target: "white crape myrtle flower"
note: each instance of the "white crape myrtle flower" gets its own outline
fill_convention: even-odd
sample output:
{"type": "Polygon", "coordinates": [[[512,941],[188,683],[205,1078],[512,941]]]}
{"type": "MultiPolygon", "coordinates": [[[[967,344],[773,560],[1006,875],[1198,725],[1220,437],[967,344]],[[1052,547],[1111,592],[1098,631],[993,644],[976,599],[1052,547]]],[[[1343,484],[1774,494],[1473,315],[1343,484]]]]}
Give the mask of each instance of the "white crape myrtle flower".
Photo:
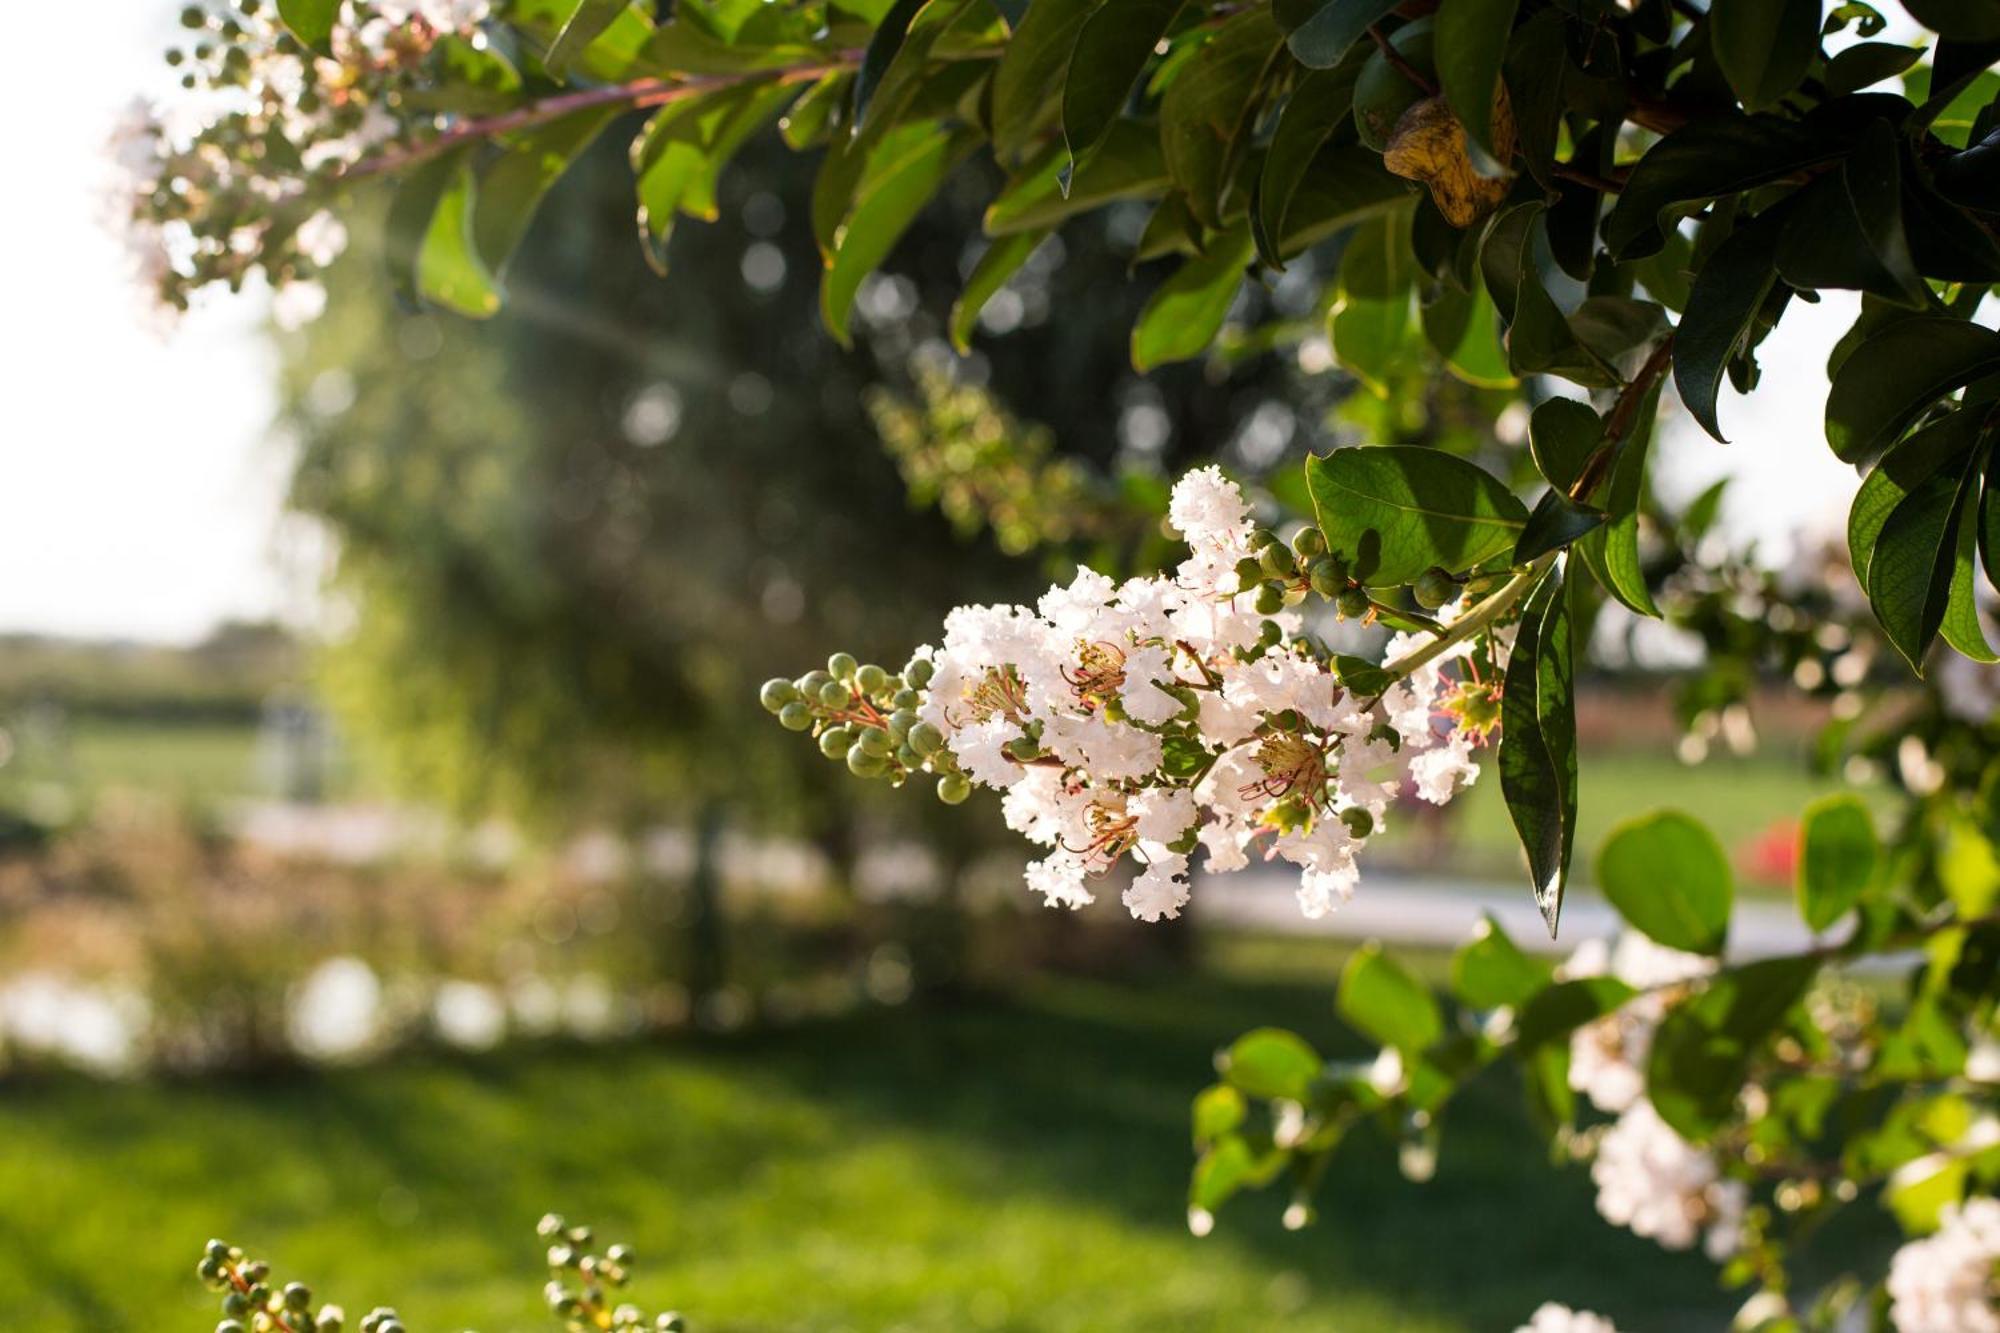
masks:
{"type": "Polygon", "coordinates": [[[1672,1001],[1671,988],[1713,973],[1716,960],[1662,946],[1636,932],[1627,931],[1610,947],[1601,940],[1586,940],[1560,970],[1564,979],[1609,975],[1642,992],[1614,1012],[1578,1028],[1571,1036],[1570,1086],[1607,1114],[1621,1114],[1641,1098],[1645,1089],[1644,1071],[1654,1034],[1672,1001]]]}
{"type": "Polygon", "coordinates": [[[298,280],[285,283],[273,293],[271,308],[272,320],[279,328],[289,332],[298,330],[315,321],[323,314],[327,303],[327,291],[321,283],[310,280],[298,280]]]}
{"type": "MultiPolygon", "coordinates": [[[[1096,899],[1092,883],[1129,858],[1137,869],[1121,900],[1135,916],[1150,921],[1176,918],[1189,902],[1190,857],[1199,851],[1210,874],[1243,869],[1254,856],[1297,866],[1301,911],[1323,915],[1350,897],[1359,879],[1357,854],[1407,787],[1440,804],[1477,777],[1474,749],[1491,730],[1491,721],[1464,726],[1464,699],[1491,701],[1491,681],[1466,680],[1477,645],[1465,642],[1411,672],[1378,701],[1347,690],[1294,611],[1257,612],[1259,579],[1238,571],[1257,558],[1257,534],[1245,496],[1212,466],[1185,476],[1173,490],[1168,519],[1190,546],[1188,557],[1169,573],[1117,581],[1087,567],[1027,605],[963,606],[946,616],[941,645],[919,650],[921,696],[910,709],[940,740],[950,779],[1001,791],[1007,825],[1047,851],[1027,867],[1025,881],[1052,906],[1081,907],[1096,899]]],[[[1405,635],[1397,653],[1432,640],[1405,635]]]]}
{"type": "Polygon", "coordinates": [[[306,219],[297,229],[295,239],[301,253],[316,265],[322,267],[330,264],[347,248],[348,232],[344,224],[327,210],[320,210],[306,219]]]}
{"type": "Polygon", "coordinates": [[[1938,1232],[1904,1245],[1894,1255],[1887,1280],[1891,1322],[1898,1333],[2000,1333],[2000,1199],[1980,1198],[1946,1208],[1938,1232]]]}
{"type": "Polygon", "coordinates": [[[1555,1302],[1546,1302],[1535,1310],[1527,1323],[1516,1329],[1514,1333],[1618,1333],[1610,1319],[1589,1311],[1575,1310],[1555,1302]]]}
{"type": "Polygon", "coordinates": [[[1740,1247],[1748,1190],[1742,1182],[1724,1178],[1714,1157],[1681,1137],[1644,1099],[1628,1107],[1599,1143],[1590,1173],[1598,1189],[1596,1207],[1605,1219],[1672,1250],[1685,1250],[1701,1239],[1705,1254],[1720,1263],[1740,1247]]]}

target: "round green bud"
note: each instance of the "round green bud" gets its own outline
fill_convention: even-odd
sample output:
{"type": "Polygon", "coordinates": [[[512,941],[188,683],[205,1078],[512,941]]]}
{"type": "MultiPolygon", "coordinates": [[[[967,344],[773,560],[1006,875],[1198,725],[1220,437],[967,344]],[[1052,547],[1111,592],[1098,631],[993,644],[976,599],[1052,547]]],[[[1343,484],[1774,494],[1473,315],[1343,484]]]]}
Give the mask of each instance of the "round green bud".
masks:
{"type": "Polygon", "coordinates": [[[1023,763],[1031,762],[1040,756],[1039,743],[1030,737],[1022,736],[1009,741],[1004,746],[1005,754],[1023,763]]]}
{"type": "Polygon", "coordinates": [[[855,682],[861,693],[868,695],[873,695],[883,690],[888,684],[889,676],[886,670],[878,665],[871,663],[860,666],[855,673],[855,682]]]}
{"type": "Polygon", "coordinates": [[[788,703],[792,702],[799,697],[799,691],[792,681],[781,678],[774,678],[765,682],[760,691],[759,697],[760,703],[767,711],[776,714],[788,703]]]}
{"type": "Polygon", "coordinates": [[[939,777],[936,788],[937,796],[944,804],[954,806],[962,803],[971,795],[971,783],[962,773],[949,773],[939,777]]]}
{"type": "Polygon", "coordinates": [[[1413,593],[1418,603],[1427,609],[1437,609],[1451,600],[1457,594],[1457,585],[1447,572],[1440,568],[1434,567],[1421,574],[1413,586],[1413,593]]]}
{"type": "Polygon", "coordinates": [[[1309,570],[1310,587],[1323,598],[1332,599],[1337,597],[1345,585],[1344,571],[1336,557],[1323,557],[1313,562],[1309,570]]]}
{"type": "Polygon", "coordinates": [[[297,1282],[287,1283],[283,1291],[283,1304],[290,1309],[300,1311],[307,1309],[311,1303],[311,1291],[306,1285],[297,1282]]]}
{"type": "Polygon", "coordinates": [[[257,1260],[244,1265],[243,1270],[244,1276],[253,1283],[261,1283],[269,1276],[270,1268],[267,1261],[257,1260]]]}
{"type": "Polygon", "coordinates": [[[215,1333],[247,1333],[245,1326],[240,1321],[233,1319],[224,1319],[216,1325],[215,1333]]]}
{"type": "Polygon", "coordinates": [[[1285,591],[1282,585],[1274,582],[1267,582],[1259,585],[1254,602],[1254,608],[1260,615],[1270,615],[1281,611],[1285,604],[1285,591]]]}
{"type": "Polygon", "coordinates": [[[222,1314],[232,1317],[240,1317],[250,1313],[250,1301],[243,1293],[233,1290],[225,1293],[221,1303],[222,1314]]]}
{"type": "Polygon", "coordinates": [[[846,753],[846,763],[849,771],[858,777],[873,778],[881,776],[888,770],[888,760],[884,755],[870,752],[865,745],[858,743],[846,753]]]}
{"type": "Polygon", "coordinates": [[[204,26],[207,17],[205,11],[198,5],[187,5],[179,12],[179,21],[182,26],[189,29],[198,29],[204,26]]]}
{"type": "Polygon", "coordinates": [[[1274,647],[1282,640],[1283,634],[1282,628],[1275,620],[1264,620],[1260,625],[1259,646],[1266,649],[1274,647]]]}
{"type": "Polygon", "coordinates": [[[797,680],[795,684],[802,694],[808,697],[816,696],[819,690],[833,678],[828,673],[819,669],[814,669],[797,680]]]}
{"type": "Polygon", "coordinates": [[[859,728],[856,737],[856,747],[870,756],[878,758],[885,758],[895,746],[886,730],[880,727],[867,726],[859,728]]]}
{"type": "Polygon", "coordinates": [[[920,720],[909,729],[906,739],[911,748],[921,755],[928,757],[937,753],[943,748],[944,740],[940,729],[930,722],[920,720]]]}
{"type": "Polygon", "coordinates": [[[891,739],[899,743],[905,740],[911,728],[918,724],[919,718],[913,710],[899,709],[890,715],[887,721],[888,733],[891,739]]]}
{"type": "Polygon", "coordinates": [[[1274,531],[1259,527],[1253,529],[1249,542],[1250,549],[1254,552],[1260,552],[1277,543],[1278,539],[1274,531]]]}
{"type": "Polygon", "coordinates": [[[829,758],[841,758],[855,742],[856,737],[854,728],[846,726],[837,726],[829,728],[819,736],[819,746],[822,753],[829,758]]]}
{"type": "Polygon", "coordinates": [[[1345,617],[1355,619],[1365,617],[1372,608],[1372,602],[1367,593],[1358,587],[1350,587],[1341,592],[1337,600],[1337,607],[1340,614],[1345,617]]]}
{"type": "Polygon", "coordinates": [[[934,664],[928,659],[917,658],[910,661],[901,673],[910,687],[921,690],[928,685],[934,674],[934,664]]]}
{"type": "Polygon", "coordinates": [[[806,731],[813,725],[813,712],[802,700],[785,705],[778,715],[778,720],[782,726],[791,731],[806,731]]]}
{"type": "Polygon", "coordinates": [[[634,1256],[629,1246],[620,1243],[611,1245],[607,1250],[605,1257],[614,1263],[623,1266],[629,1265],[633,1262],[634,1256]]]}
{"type": "Polygon", "coordinates": [[[565,1229],[566,1222],[559,1214],[547,1213],[539,1220],[536,1228],[538,1236],[547,1239],[557,1236],[565,1229]]]}
{"type": "Polygon", "coordinates": [[[1259,562],[1267,577],[1278,579],[1290,578],[1296,572],[1296,563],[1287,547],[1274,543],[1263,548],[1259,558],[1259,562]]]}
{"type": "Polygon", "coordinates": [[[1264,574],[1261,562],[1254,557],[1245,557],[1236,562],[1235,569],[1241,587],[1246,588],[1263,580],[1264,574]]]}
{"type": "Polygon", "coordinates": [[[204,1283],[212,1285],[220,1283],[223,1277],[223,1267],[222,1262],[211,1256],[203,1258],[197,1265],[197,1275],[204,1283]]]}
{"type": "Polygon", "coordinates": [[[686,1333],[686,1323],[682,1316],[675,1312],[667,1312],[658,1316],[655,1322],[656,1333],[686,1333]]]}
{"type": "Polygon", "coordinates": [[[1301,562],[1311,560],[1323,554],[1327,548],[1324,536],[1317,527],[1308,525],[1294,534],[1291,543],[1292,550],[1301,562]]]}
{"type": "Polygon", "coordinates": [[[837,680],[846,680],[852,677],[857,669],[857,662],[854,656],[845,652],[834,652],[828,659],[826,669],[830,676],[837,680]]]}
{"type": "Polygon", "coordinates": [[[313,1333],[341,1333],[344,1326],[344,1314],[338,1307],[327,1306],[320,1311],[313,1324],[313,1333]]]}
{"type": "Polygon", "coordinates": [[[896,763],[905,769],[914,770],[919,769],[923,766],[924,758],[905,742],[896,748],[894,756],[896,763]]]}
{"type": "Polygon", "coordinates": [[[905,687],[894,694],[891,700],[892,707],[897,710],[914,710],[920,706],[923,700],[922,694],[917,690],[905,687]]]}
{"type": "Polygon", "coordinates": [[[830,681],[821,687],[817,695],[818,702],[827,709],[837,711],[847,708],[853,701],[853,694],[846,685],[838,681],[830,681]]]}
{"type": "Polygon", "coordinates": [[[1365,808],[1353,807],[1340,812],[1340,818],[1351,834],[1358,838],[1365,838],[1371,834],[1375,825],[1374,817],[1365,808]]]}

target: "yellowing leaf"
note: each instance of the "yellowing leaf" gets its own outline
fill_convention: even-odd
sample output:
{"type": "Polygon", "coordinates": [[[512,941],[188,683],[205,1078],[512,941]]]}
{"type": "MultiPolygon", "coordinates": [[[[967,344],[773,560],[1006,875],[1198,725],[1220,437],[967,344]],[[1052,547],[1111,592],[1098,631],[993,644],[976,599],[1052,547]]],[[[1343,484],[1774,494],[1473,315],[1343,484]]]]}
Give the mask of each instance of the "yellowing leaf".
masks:
{"type": "MultiPolygon", "coordinates": [[[[1452,226],[1465,229],[1504,201],[1511,188],[1511,174],[1492,177],[1479,174],[1468,151],[1466,132],[1441,96],[1413,103],[1399,118],[1384,154],[1384,165],[1395,174],[1427,185],[1440,212],[1452,226]]],[[[1493,118],[1495,150],[1501,161],[1511,160],[1515,149],[1515,126],[1503,86],[1496,94],[1493,118]]]]}

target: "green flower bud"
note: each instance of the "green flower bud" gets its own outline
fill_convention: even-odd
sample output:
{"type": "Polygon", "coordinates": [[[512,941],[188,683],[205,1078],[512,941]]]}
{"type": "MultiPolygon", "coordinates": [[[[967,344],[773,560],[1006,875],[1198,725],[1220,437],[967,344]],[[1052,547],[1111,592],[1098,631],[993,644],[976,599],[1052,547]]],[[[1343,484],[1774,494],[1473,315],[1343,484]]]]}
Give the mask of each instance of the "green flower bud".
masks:
{"type": "Polygon", "coordinates": [[[1022,736],[1007,742],[1004,747],[1005,753],[1023,763],[1031,762],[1040,756],[1040,748],[1038,742],[1030,737],[1022,736]]]}
{"type": "Polygon", "coordinates": [[[826,670],[833,679],[845,681],[853,677],[857,669],[857,661],[850,653],[836,652],[829,657],[826,670]]]}
{"type": "Polygon", "coordinates": [[[841,758],[856,741],[855,729],[848,726],[836,726],[829,728],[820,735],[819,744],[822,753],[829,758],[841,758]]]}
{"type": "Polygon", "coordinates": [[[807,673],[794,683],[801,693],[808,698],[816,697],[821,688],[833,678],[823,670],[816,669],[807,673]]]}
{"type": "Polygon", "coordinates": [[[948,773],[939,778],[936,788],[938,798],[945,804],[954,806],[962,803],[971,795],[971,784],[964,775],[957,773],[948,773]]]}
{"type": "Polygon", "coordinates": [[[560,1234],[566,1226],[565,1220],[559,1215],[552,1213],[547,1213],[539,1220],[536,1228],[538,1236],[544,1239],[550,1239],[560,1234]]]}
{"type": "Polygon", "coordinates": [[[1282,585],[1272,582],[1259,585],[1254,602],[1255,609],[1259,614],[1268,615],[1275,614],[1283,609],[1285,602],[1285,593],[1282,585]]]}
{"type": "Polygon", "coordinates": [[[194,5],[189,5],[180,10],[179,21],[182,26],[189,29],[198,29],[205,25],[207,15],[201,7],[194,5]]]}
{"type": "Polygon", "coordinates": [[[1291,543],[1291,549],[1301,562],[1309,561],[1323,554],[1327,548],[1324,536],[1317,527],[1308,525],[1294,534],[1291,543]]]}
{"type": "Polygon", "coordinates": [[[1235,569],[1241,587],[1247,588],[1261,581],[1265,577],[1261,562],[1254,557],[1245,557],[1236,562],[1235,569]]]}
{"type": "Polygon", "coordinates": [[[609,1247],[606,1252],[606,1258],[612,1262],[621,1266],[628,1266],[633,1262],[634,1256],[630,1247],[622,1243],[618,1243],[609,1247]]]}
{"type": "Polygon", "coordinates": [[[344,1310],[340,1306],[329,1304],[322,1307],[315,1318],[313,1326],[314,1333],[341,1333],[345,1320],[344,1310]]]}
{"type": "Polygon", "coordinates": [[[1458,593],[1457,585],[1448,573],[1440,568],[1434,567],[1421,574],[1413,586],[1413,593],[1419,605],[1427,609],[1437,609],[1451,600],[1458,593]]]}
{"type": "Polygon", "coordinates": [[[817,697],[822,707],[836,711],[846,709],[853,701],[853,694],[846,685],[838,681],[829,681],[819,689],[817,697]]]}
{"type": "Polygon", "coordinates": [[[910,661],[901,673],[908,685],[914,689],[921,690],[928,685],[934,675],[934,664],[927,659],[917,658],[910,661]]]}
{"type": "Polygon", "coordinates": [[[227,1262],[231,1256],[231,1247],[225,1242],[219,1239],[210,1239],[205,1248],[205,1255],[219,1264],[227,1262]]]}
{"type": "Polygon", "coordinates": [[[1337,557],[1318,558],[1311,566],[1309,572],[1310,585],[1315,592],[1327,599],[1336,598],[1345,585],[1344,571],[1337,557]]]}
{"type": "Polygon", "coordinates": [[[878,665],[870,663],[859,667],[855,674],[855,683],[862,694],[871,696],[883,690],[889,682],[889,676],[886,670],[878,665]]]}
{"type": "Polygon", "coordinates": [[[924,757],[916,752],[912,747],[906,743],[897,747],[895,754],[896,762],[905,769],[912,770],[920,769],[924,762],[924,757]]]}
{"type": "Polygon", "coordinates": [[[1346,618],[1357,619],[1366,616],[1372,608],[1372,602],[1367,593],[1358,587],[1350,587],[1341,592],[1337,600],[1337,607],[1340,614],[1346,618]]]}
{"type": "Polygon", "coordinates": [[[899,743],[906,739],[911,728],[918,724],[919,718],[913,710],[899,709],[891,714],[887,720],[888,733],[891,739],[899,743]]]}
{"type": "Polygon", "coordinates": [[[764,683],[760,690],[759,699],[761,705],[768,711],[776,715],[787,703],[794,702],[799,696],[799,691],[792,681],[779,678],[774,678],[764,683]]]}
{"type": "Polygon", "coordinates": [[[1265,649],[1273,648],[1283,639],[1283,628],[1274,620],[1265,620],[1260,624],[1259,647],[1265,649]]]}
{"type": "Polygon", "coordinates": [[[215,1333],[247,1333],[246,1326],[236,1319],[226,1319],[219,1322],[216,1326],[215,1333]]]}
{"type": "Polygon", "coordinates": [[[928,757],[936,754],[943,748],[944,739],[940,730],[933,724],[927,721],[919,721],[908,730],[907,741],[911,748],[921,755],[928,757]]]}
{"type": "Polygon", "coordinates": [[[1278,539],[1274,531],[1259,527],[1253,529],[1249,541],[1250,549],[1254,552],[1261,552],[1265,549],[1277,543],[1278,539]]]}
{"type": "Polygon", "coordinates": [[[813,712],[802,700],[785,705],[778,715],[779,723],[789,731],[806,731],[813,725],[813,712]]]}
{"type": "Polygon", "coordinates": [[[311,1291],[306,1285],[297,1282],[287,1283],[283,1290],[282,1297],[284,1305],[290,1310],[305,1311],[311,1304],[311,1291]]]}
{"type": "Polygon", "coordinates": [[[894,747],[888,734],[883,728],[870,726],[857,729],[856,746],[868,755],[878,758],[885,758],[894,747]]]}
{"type": "Polygon", "coordinates": [[[858,777],[867,778],[879,777],[887,772],[888,762],[884,755],[869,752],[865,744],[858,743],[847,752],[846,763],[851,773],[858,777]]]}
{"type": "Polygon", "coordinates": [[[907,687],[893,694],[891,702],[892,708],[896,710],[916,710],[923,701],[923,695],[918,691],[907,687]]]}
{"type": "Polygon", "coordinates": [[[1371,834],[1375,825],[1374,817],[1365,808],[1353,807],[1340,812],[1340,818],[1351,834],[1358,838],[1365,838],[1371,834]]]}
{"type": "Polygon", "coordinates": [[[1259,558],[1260,565],[1268,577],[1275,579],[1287,579],[1296,572],[1296,564],[1289,550],[1284,546],[1274,543],[1263,548],[1259,558]]]}
{"type": "Polygon", "coordinates": [[[667,1312],[658,1316],[655,1322],[656,1333],[686,1333],[686,1323],[682,1316],[676,1312],[667,1312]]]}

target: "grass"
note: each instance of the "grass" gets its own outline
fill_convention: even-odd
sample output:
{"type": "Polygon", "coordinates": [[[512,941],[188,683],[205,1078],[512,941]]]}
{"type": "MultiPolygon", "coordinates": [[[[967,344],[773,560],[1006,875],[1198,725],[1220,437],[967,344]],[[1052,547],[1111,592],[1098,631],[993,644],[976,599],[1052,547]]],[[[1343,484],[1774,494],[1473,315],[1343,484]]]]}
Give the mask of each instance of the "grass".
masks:
{"type": "Polygon", "coordinates": [[[426,1058],[363,1071],[105,1087],[61,1079],[16,1086],[0,1097],[0,1305],[10,1326],[55,1333],[207,1328],[213,1317],[190,1274],[200,1243],[212,1233],[238,1241],[356,1310],[393,1300],[417,1331],[541,1329],[533,1219],[554,1207],[640,1249],[639,1299],[683,1308],[699,1333],[807,1330],[1221,1331],[1506,1330],[1548,1297],[1604,1310],[1639,1332],[1720,1327],[1728,1308],[1709,1267],[1600,1224],[1583,1171],[1551,1169],[1511,1089],[1483,1086],[1450,1113],[1439,1177],[1423,1187],[1400,1181],[1381,1142],[1352,1143],[1321,1192],[1321,1221],[1299,1234],[1278,1226],[1282,1195],[1257,1195],[1224,1210],[1214,1236],[1196,1241],[1183,1225],[1187,1106],[1218,1044],[1259,1022],[1291,1023],[1332,1051],[1342,1047],[1328,1004],[1333,951],[1294,953],[1296,982],[1253,982],[1223,963],[1141,984],[1035,981],[1012,999],[868,1012],[840,1021],[720,1042],[676,1041],[599,1050],[527,1048],[480,1058],[426,1058]]]}

